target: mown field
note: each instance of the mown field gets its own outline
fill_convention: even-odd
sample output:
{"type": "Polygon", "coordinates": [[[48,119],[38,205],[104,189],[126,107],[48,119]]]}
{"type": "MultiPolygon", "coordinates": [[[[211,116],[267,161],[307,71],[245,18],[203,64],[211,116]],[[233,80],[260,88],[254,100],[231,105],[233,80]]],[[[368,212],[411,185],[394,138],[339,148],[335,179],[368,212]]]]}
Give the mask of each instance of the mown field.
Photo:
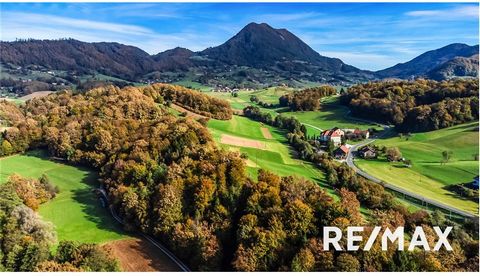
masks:
{"type": "Polygon", "coordinates": [[[47,175],[54,185],[58,186],[60,191],[54,199],[41,205],[39,209],[39,214],[47,221],[52,222],[55,226],[58,237],[58,240],[73,240],[81,242],[102,243],[114,240],[123,239],[129,237],[111,217],[107,210],[101,207],[100,204],[92,190],[98,186],[97,177],[96,173],[85,168],[70,166],[62,163],[49,160],[43,151],[32,151],[23,155],[16,155],[0,159],[0,183],[6,182],[9,175],[16,173],[25,177],[39,178],[43,173],[47,175]]]}
{"type": "Polygon", "coordinates": [[[479,163],[474,160],[474,155],[478,153],[479,147],[478,122],[474,122],[434,131],[414,134],[410,137],[396,137],[377,141],[375,145],[391,147],[395,146],[399,148],[404,158],[412,160],[414,166],[407,168],[398,164],[388,162],[383,158],[371,161],[357,159],[356,164],[363,170],[387,182],[424,196],[473,213],[478,213],[478,203],[461,198],[446,189],[448,185],[471,182],[478,173],[479,163]],[[442,151],[452,151],[452,157],[448,163],[442,164],[442,151]]]}
{"type": "Polygon", "coordinates": [[[240,110],[250,105],[257,106],[264,112],[268,112],[273,116],[280,114],[287,116],[292,116],[296,118],[307,127],[307,131],[308,135],[319,135],[320,131],[334,127],[345,128],[359,128],[364,130],[370,128],[383,129],[377,124],[371,123],[355,118],[349,116],[349,111],[347,107],[343,106],[338,103],[338,96],[327,97],[323,101],[324,103],[318,111],[291,112],[286,108],[265,108],[255,103],[250,102],[250,97],[255,95],[260,101],[273,104],[278,104],[278,98],[284,94],[294,90],[290,88],[276,87],[253,91],[239,91],[237,97],[233,97],[230,93],[210,92],[206,94],[227,100],[234,109],[240,110]]]}
{"type": "Polygon", "coordinates": [[[232,120],[227,121],[213,120],[209,120],[208,127],[213,137],[219,146],[229,150],[244,153],[248,156],[247,167],[248,172],[251,177],[256,178],[259,167],[268,170],[282,176],[295,175],[317,182],[325,188],[329,189],[330,193],[334,194],[333,190],[325,186],[324,174],[311,164],[294,158],[294,153],[288,145],[285,137],[285,133],[278,129],[240,116],[233,116],[232,120]],[[248,142],[252,142],[252,146],[241,146],[224,143],[221,138],[226,136],[231,137],[235,137],[248,142]],[[272,138],[265,138],[262,128],[267,128],[272,138]]]}

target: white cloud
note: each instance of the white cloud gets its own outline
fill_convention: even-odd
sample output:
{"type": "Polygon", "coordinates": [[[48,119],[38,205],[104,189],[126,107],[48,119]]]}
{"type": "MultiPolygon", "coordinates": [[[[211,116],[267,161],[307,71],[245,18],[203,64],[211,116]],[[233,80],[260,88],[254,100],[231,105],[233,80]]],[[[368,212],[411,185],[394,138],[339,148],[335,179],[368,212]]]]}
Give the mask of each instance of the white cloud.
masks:
{"type": "Polygon", "coordinates": [[[179,46],[188,48],[195,51],[206,49],[215,38],[207,35],[193,32],[163,33],[158,33],[150,29],[135,25],[121,24],[78,19],[42,14],[11,12],[3,12],[0,21],[1,25],[0,40],[7,41],[12,41],[18,38],[53,39],[66,38],[72,38],[88,42],[117,42],[138,47],[151,54],[155,54],[159,52],[179,46]]]}
{"type": "MultiPolygon", "coordinates": [[[[63,28],[67,27],[77,29],[97,30],[125,34],[149,34],[153,33],[151,30],[141,27],[133,25],[122,24],[102,22],[87,20],[76,19],[64,17],[49,15],[31,13],[13,12],[4,12],[2,15],[2,26],[4,21],[8,24],[25,24],[23,25],[31,24],[31,27],[39,26],[57,26],[63,28]]],[[[4,27],[1,29],[8,29],[4,27]]]]}
{"type": "Polygon", "coordinates": [[[440,19],[452,19],[470,17],[478,18],[479,14],[479,9],[478,5],[467,5],[469,6],[456,7],[451,9],[435,10],[419,10],[411,11],[404,14],[412,17],[421,17],[425,18],[437,17],[440,19]]]}

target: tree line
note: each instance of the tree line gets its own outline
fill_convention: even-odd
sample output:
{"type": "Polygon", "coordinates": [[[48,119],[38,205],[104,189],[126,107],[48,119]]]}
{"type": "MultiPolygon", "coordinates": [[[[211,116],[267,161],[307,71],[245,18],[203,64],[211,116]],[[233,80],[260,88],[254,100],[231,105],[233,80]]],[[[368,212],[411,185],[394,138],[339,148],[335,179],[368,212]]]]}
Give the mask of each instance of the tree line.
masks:
{"type": "MultiPolygon", "coordinates": [[[[339,190],[340,201],[336,200],[317,184],[298,177],[282,177],[260,169],[258,179],[248,179],[244,162],[238,153],[226,151],[217,147],[209,132],[202,124],[191,118],[178,118],[169,113],[166,105],[160,103],[155,87],[128,87],[121,89],[109,86],[95,89],[83,94],[60,93],[29,101],[17,109],[20,115],[9,118],[11,126],[2,137],[3,141],[13,133],[26,147],[16,146],[15,140],[9,141],[14,149],[41,147],[47,148],[50,155],[60,157],[75,164],[84,164],[99,171],[101,184],[106,188],[111,203],[127,224],[127,229],[138,230],[151,234],[163,242],[194,270],[285,271],[340,271],[359,270],[363,271],[456,270],[475,270],[478,265],[478,241],[470,228],[458,227],[451,242],[455,248],[454,253],[441,251],[425,253],[419,250],[411,252],[383,251],[378,244],[369,252],[322,252],[322,225],[345,227],[352,225],[364,225],[369,228],[374,225],[406,226],[410,234],[413,225],[424,225],[429,229],[439,221],[446,225],[446,219],[440,214],[432,216],[422,211],[412,213],[396,203],[391,195],[381,186],[359,177],[345,165],[338,165],[327,157],[315,153],[311,144],[305,138],[304,126],[292,118],[277,116],[268,122],[289,131],[292,144],[296,141],[305,148],[305,156],[326,170],[328,183],[339,190]],[[360,215],[360,204],[365,204],[373,214],[369,220],[360,215]]],[[[269,117],[256,112],[249,113],[264,119],[269,117]]]]}
{"type": "Polygon", "coordinates": [[[314,111],[320,109],[320,102],[321,98],[328,96],[335,95],[337,90],[331,86],[321,86],[319,87],[307,88],[302,90],[290,93],[283,95],[279,98],[279,105],[282,107],[289,107],[293,111],[314,111]]]}
{"type": "Polygon", "coordinates": [[[342,97],[342,101],[350,107],[354,115],[388,123],[394,124],[400,132],[419,132],[439,129],[471,121],[478,120],[479,105],[478,98],[478,79],[457,79],[439,82],[431,80],[418,79],[413,81],[393,81],[373,82],[352,86],[342,97]]]}
{"type": "Polygon", "coordinates": [[[224,100],[208,96],[201,92],[176,85],[156,83],[150,86],[144,86],[140,88],[147,95],[153,98],[157,102],[161,103],[168,102],[176,103],[189,110],[198,114],[209,117],[221,120],[227,120],[231,119],[233,112],[228,102],[224,100]]]}

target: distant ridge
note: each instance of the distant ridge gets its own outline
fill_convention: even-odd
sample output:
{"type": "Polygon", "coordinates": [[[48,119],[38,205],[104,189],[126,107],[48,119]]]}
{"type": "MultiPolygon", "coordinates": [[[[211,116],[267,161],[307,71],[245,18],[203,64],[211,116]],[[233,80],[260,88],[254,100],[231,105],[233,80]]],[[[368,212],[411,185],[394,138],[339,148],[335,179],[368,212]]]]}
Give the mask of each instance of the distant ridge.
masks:
{"type": "Polygon", "coordinates": [[[421,76],[427,76],[430,71],[444,63],[452,60],[458,57],[470,57],[479,53],[479,45],[471,46],[466,44],[454,43],[438,49],[429,51],[405,63],[401,63],[389,68],[375,72],[376,76],[380,78],[411,78],[421,76]]]}

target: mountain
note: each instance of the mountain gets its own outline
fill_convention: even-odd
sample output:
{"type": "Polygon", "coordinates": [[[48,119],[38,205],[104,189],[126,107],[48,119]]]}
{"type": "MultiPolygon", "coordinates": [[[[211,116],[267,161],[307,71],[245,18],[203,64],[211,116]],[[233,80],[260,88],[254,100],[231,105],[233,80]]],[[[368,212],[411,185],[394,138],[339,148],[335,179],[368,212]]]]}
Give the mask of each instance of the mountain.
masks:
{"type": "Polygon", "coordinates": [[[178,81],[193,76],[191,80],[211,85],[217,85],[219,81],[232,84],[268,84],[309,81],[336,83],[350,83],[372,79],[372,72],[364,71],[344,63],[339,59],[322,56],[293,34],[285,29],[275,29],[264,23],[250,23],[233,37],[220,46],[208,48],[198,53],[179,47],[156,54],[152,56],[138,48],[111,42],[89,43],[72,39],[54,40],[24,40],[12,42],[0,42],[0,62],[22,67],[31,66],[52,70],[76,71],[80,74],[99,73],[132,81],[178,81]]]}
{"type": "Polygon", "coordinates": [[[425,74],[428,78],[436,80],[442,80],[451,78],[456,77],[478,77],[479,71],[479,54],[469,57],[456,57],[451,60],[444,63],[433,69],[425,74]]]}
{"type": "Polygon", "coordinates": [[[458,57],[469,57],[479,53],[478,45],[472,46],[459,43],[455,43],[435,50],[429,51],[405,63],[401,63],[389,68],[375,72],[375,75],[380,78],[408,78],[420,76],[425,76],[430,71],[446,62],[458,57]]]}
{"type": "Polygon", "coordinates": [[[176,47],[176,48],[168,50],[152,56],[153,59],[156,63],[158,70],[165,71],[183,70],[187,70],[191,67],[194,66],[192,60],[190,59],[194,54],[194,52],[186,48],[176,47]]]}
{"type": "Polygon", "coordinates": [[[221,62],[229,65],[246,66],[256,68],[268,69],[277,66],[278,70],[287,69],[294,64],[299,68],[302,68],[307,71],[316,70],[335,72],[354,73],[362,74],[367,72],[345,64],[339,59],[326,57],[322,56],[292,33],[285,29],[275,29],[265,23],[250,23],[233,37],[220,46],[209,48],[198,53],[198,54],[216,62],[221,62]]]}
{"type": "Polygon", "coordinates": [[[92,71],[99,72],[103,74],[128,79],[133,79],[145,73],[156,69],[156,64],[149,54],[138,48],[117,43],[104,42],[98,43],[89,43],[71,39],[65,39],[63,40],[24,40],[13,42],[1,42],[0,46],[0,61],[4,63],[8,63],[20,66],[37,65],[56,70],[62,70],[77,71],[81,73],[92,71]]]}

